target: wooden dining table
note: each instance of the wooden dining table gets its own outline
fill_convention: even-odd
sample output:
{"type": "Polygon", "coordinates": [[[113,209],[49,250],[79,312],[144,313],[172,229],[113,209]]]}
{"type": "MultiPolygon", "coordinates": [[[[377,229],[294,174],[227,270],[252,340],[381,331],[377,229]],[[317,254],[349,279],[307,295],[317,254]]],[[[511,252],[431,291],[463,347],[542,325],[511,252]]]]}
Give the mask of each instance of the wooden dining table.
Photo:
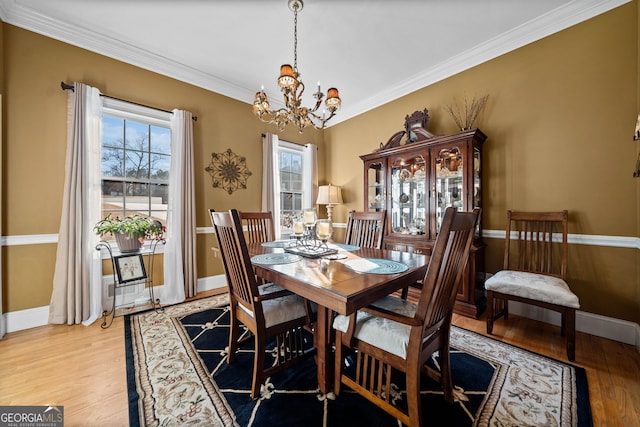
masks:
{"type": "MultiPolygon", "coordinates": [[[[348,315],[377,300],[423,278],[427,267],[428,258],[423,255],[406,252],[366,248],[359,248],[355,250],[342,250],[337,253],[347,257],[343,259],[333,260],[323,257],[314,258],[302,257],[298,261],[280,264],[263,264],[253,263],[256,275],[270,282],[275,283],[308,300],[318,304],[316,327],[314,333],[314,343],[317,353],[317,373],[319,388],[325,394],[332,391],[334,366],[332,351],[332,328],[333,312],[348,315]],[[389,274],[370,273],[357,271],[348,266],[350,260],[354,262],[365,261],[372,258],[394,261],[408,266],[406,271],[389,274]]],[[[251,256],[275,252],[285,252],[282,248],[264,246],[259,243],[247,245],[251,256]]]]}

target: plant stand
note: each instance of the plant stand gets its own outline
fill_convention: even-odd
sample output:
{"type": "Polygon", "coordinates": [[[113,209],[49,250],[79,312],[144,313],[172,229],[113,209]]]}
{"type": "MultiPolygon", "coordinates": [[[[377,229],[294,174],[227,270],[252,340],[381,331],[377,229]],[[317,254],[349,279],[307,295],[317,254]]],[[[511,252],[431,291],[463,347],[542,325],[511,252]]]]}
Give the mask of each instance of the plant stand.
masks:
{"type": "Polygon", "coordinates": [[[108,241],[100,241],[96,246],[96,250],[106,249],[112,264],[113,276],[113,300],[111,310],[103,310],[103,321],[101,325],[103,329],[110,327],[115,317],[150,310],[163,311],[160,300],[155,298],[153,282],[154,261],[158,245],[167,243],[164,239],[151,240],[150,246],[146,246],[137,252],[122,252],[113,248],[108,241]],[[118,291],[128,287],[142,285],[147,288],[149,297],[140,305],[135,301],[117,303],[118,291]],[[145,258],[150,269],[147,274],[144,262],[145,258]]]}

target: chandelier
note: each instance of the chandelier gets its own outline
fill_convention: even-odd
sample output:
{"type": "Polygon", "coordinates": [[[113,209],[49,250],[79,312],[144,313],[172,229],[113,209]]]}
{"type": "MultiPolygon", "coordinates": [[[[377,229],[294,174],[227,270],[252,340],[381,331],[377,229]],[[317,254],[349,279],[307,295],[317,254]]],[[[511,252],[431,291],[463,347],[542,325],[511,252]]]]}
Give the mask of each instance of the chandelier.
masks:
{"type": "Polygon", "coordinates": [[[279,131],[283,131],[287,124],[291,123],[297,126],[301,134],[306,126],[310,125],[317,129],[323,129],[325,125],[335,114],[341,103],[337,88],[328,89],[325,104],[326,110],[320,114],[318,110],[324,97],[318,82],[317,92],[313,94],[316,102],[312,109],[301,106],[305,86],[300,77],[297,66],[297,13],[303,9],[303,0],[288,0],[288,7],[294,14],[294,66],[287,64],[280,66],[280,75],[277,82],[284,96],[285,107],[272,112],[264,87],[256,95],[253,105],[254,114],[263,122],[276,125],[279,131]]]}

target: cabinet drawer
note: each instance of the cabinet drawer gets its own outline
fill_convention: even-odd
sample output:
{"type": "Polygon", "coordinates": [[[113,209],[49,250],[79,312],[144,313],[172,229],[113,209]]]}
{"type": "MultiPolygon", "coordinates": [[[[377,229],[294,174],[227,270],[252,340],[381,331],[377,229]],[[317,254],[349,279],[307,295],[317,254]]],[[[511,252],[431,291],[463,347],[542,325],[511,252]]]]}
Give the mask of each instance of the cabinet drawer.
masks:
{"type": "Polygon", "coordinates": [[[416,246],[410,245],[406,245],[406,251],[409,252],[423,255],[430,256],[431,252],[431,248],[429,247],[416,246]]]}
{"type": "Polygon", "coordinates": [[[407,245],[394,243],[386,243],[385,245],[385,249],[390,250],[401,251],[406,252],[407,250],[407,245]]]}

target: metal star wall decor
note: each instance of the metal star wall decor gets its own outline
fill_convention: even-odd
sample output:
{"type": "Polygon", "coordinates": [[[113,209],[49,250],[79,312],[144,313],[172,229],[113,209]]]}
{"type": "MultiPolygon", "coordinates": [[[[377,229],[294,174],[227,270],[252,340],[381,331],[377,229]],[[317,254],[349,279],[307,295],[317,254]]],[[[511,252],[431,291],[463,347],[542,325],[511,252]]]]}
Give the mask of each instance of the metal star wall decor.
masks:
{"type": "Polygon", "coordinates": [[[213,188],[221,188],[225,190],[230,194],[239,189],[247,189],[247,178],[253,174],[246,168],[246,158],[243,156],[237,156],[230,148],[222,153],[212,153],[211,164],[204,169],[212,176],[212,184],[213,188]]]}

